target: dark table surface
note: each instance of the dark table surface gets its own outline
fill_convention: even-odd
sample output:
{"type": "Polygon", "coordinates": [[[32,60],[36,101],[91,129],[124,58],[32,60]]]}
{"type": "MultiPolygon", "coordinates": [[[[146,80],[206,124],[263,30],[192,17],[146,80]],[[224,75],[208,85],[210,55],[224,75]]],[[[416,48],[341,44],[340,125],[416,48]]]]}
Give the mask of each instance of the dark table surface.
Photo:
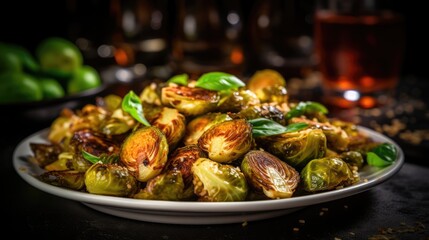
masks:
{"type": "MultiPolygon", "coordinates": [[[[3,189],[3,223],[3,233],[15,238],[78,239],[243,239],[330,239],[334,240],[345,239],[429,239],[429,169],[428,158],[424,151],[428,146],[427,133],[422,135],[423,140],[417,143],[399,134],[391,134],[392,138],[397,141],[405,153],[405,163],[397,174],[381,184],[362,193],[352,196],[303,208],[295,212],[279,217],[246,223],[209,225],[181,225],[153,223],[133,220],[117,217],[100,212],[88,207],[81,203],[52,195],[35,188],[24,181],[15,171],[12,165],[12,154],[18,143],[27,136],[50,125],[45,122],[39,122],[8,120],[1,138],[0,156],[1,160],[3,189]]],[[[428,131],[427,117],[429,117],[426,105],[420,108],[414,102],[424,98],[419,95],[416,99],[398,97],[397,101],[389,109],[411,103],[419,111],[405,115],[412,119],[405,121],[402,115],[397,118],[419,128],[415,131],[428,131]]],[[[347,111],[337,114],[358,117],[361,124],[376,129],[386,130],[383,125],[391,126],[394,118],[383,119],[379,118],[389,110],[381,109],[381,114],[369,113],[365,111],[347,111]]]]}

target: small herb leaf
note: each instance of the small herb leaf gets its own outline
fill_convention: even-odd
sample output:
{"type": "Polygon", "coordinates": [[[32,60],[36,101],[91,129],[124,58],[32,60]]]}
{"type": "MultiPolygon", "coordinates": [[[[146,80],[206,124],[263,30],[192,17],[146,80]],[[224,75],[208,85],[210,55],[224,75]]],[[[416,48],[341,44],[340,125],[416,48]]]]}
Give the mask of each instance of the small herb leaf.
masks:
{"type": "Polygon", "coordinates": [[[141,101],[137,95],[131,90],[128,94],[124,96],[122,103],[122,110],[128,113],[135,119],[146,126],[150,126],[150,124],[146,119],[143,112],[143,109],[141,101]]]}
{"type": "Polygon", "coordinates": [[[85,157],[83,158],[94,164],[100,161],[100,158],[87,152],[84,150],[80,151],[82,152],[82,156],[85,157]]]}
{"type": "Polygon", "coordinates": [[[255,119],[249,120],[249,123],[251,123],[253,127],[252,129],[252,133],[254,137],[268,136],[281,134],[284,133],[298,131],[307,127],[309,125],[306,123],[297,123],[289,124],[288,126],[284,126],[272,120],[271,120],[264,118],[259,118],[255,119]]]}
{"type": "Polygon", "coordinates": [[[306,114],[307,113],[322,112],[320,113],[326,114],[328,113],[328,109],[323,105],[319,103],[311,101],[305,101],[307,102],[302,102],[298,103],[298,105],[293,108],[286,114],[286,118],[289,119],[306,114]]]}
{"type": "Polygon", "coordinates": [[[166,82],[170,83],[174,83],[180,85],[186,86],[188,84],[188,80],[189,78],[188,74],[184,73],[183,74],[179,74],[172,77],[166,82]]]}
{"type": "Polygon", "coordinates": [[[245,83],[235,76],[227,73],[221,72],[210,72],[202,75],[197,81],[195,86],[209,90],[218,91],[222,91],[234,89],[245,86],[245,83]]]}
{"type": "Polygon", "coordinates": [[[390,165],[397,159],[397,150],[395,146],[393,144],[389,143],[382,143],[367,153],[367,160],[368,164],[372,166],[383,167],[390,165]]]}

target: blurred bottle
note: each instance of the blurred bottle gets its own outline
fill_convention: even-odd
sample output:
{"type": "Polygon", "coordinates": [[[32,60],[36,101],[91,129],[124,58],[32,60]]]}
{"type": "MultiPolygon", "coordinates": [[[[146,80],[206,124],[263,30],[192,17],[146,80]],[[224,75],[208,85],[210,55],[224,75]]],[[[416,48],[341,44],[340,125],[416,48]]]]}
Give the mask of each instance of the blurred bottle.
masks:
{"type": "Polygon", "coordinates": [[[94,60],[94,64],[98,65],[102,65],[107,68],[105,75],[106,78],[115,78],[110,81],[118,81],[128,82],[144,77],[149,71],[166,64],[170,52],[168,24],[167,15],[168,5],[168,0],[91,0],[87,1],[69,0],[72,4],[70,8],[73,12],[75,19],[71,34],[76,39],[76,43],[82,50],[89,59],[94,60]]]}
{"type": "Polygon", "coordinates": [[[218,1],[210,0],[177,0],[177,12],[175,30],[172,46],[172,59],[171,63],[176,73],[184,72],[196,76],[209,71],[222,71],[234,74],[242,74],[244,60],[242,42],[242,15],[240,2],[236,0],[222,0],[218,1]]]}
{"type": "Polygon", "coordinates": [[[249,30],[250,36],[249,53],[252,60],[248,67],[253,71],[258,69],[269,68],[274,69],[284,74],[286,78],[293,77],[302,77],[304,71],[313,69],[315,65],[315,61],[313,55],[312,19],[313,7],[313,1],[303,1],[293,0],[289,1],[279,0],[255,0],[253,7],[249,16],[249,30]]]}
{"type": "Polygon", "coordinates": [[[99,69],[103,69],[111,65],[116,64],[114,57],[114,48],[112,45],[115,38],[115,34],[118,29],[116,22],[117,16],[117,10],[111,7],[114,0],[67,0],[67,18],[69,19],[67,29],[68,38],[74,42],[79,47],[83,54],[86,63],[99,69]]]}

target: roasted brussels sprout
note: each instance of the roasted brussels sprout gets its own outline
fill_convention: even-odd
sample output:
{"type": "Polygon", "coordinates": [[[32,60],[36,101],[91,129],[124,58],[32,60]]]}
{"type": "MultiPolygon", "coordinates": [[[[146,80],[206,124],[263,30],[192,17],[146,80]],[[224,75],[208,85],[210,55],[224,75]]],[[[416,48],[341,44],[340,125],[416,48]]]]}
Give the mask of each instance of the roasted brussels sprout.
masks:
{"type": "Polygon", "coordinates": [[[63,151],[60,145],[56,144],[34,143],[30,143],[30,148],[34,155],[30,157],[30,160],[42,168],[58,160],[58,155],[63,151]]]}
{"type": "Polygon", "coordinates": [[[45,172],[38,176],[38,179],[41,181],[55,186],[62,187],[75,190],[83,190],[84,186],[85,186],[84,179],[85,172],[83,172],[72,170],[68,170],[64,171],[49,171],[45,172]]]}
{"type": "Polygon", "coordinates": [[[216,124],[204,132],[198,140],[198,146],[207,153],[210,159],[222,163],[229,163],[243,156],[253,147],[252,125],[243,119],[233,119],[235,120],[226,121],[216,124]]]}
{"type": "Polygon", "coordinates": [[[257,192],[262,193],[271,199],[288,198],[292,197],[300,181],[299,173],[292,167],[275,156],[265,151],[259,150],[250,150],[245,156],[241,164],[241,169],[250,185],[257,192]]]}
{"type": "Polygon", "coordinates": [[[102,195],[118,196],[127,197],[135,193],[138,188],[138,183],[136,179],[129,173],[127,168],[116,164],[104,164],[100,162],[99,163],[93,164],[85,173],[84,179],[86,190],[90,193],[102,195]]]}
{"type": "Polygon", "coordinates": [[[194,188],[194,192],[198,197],[199,201],[219,202],[240,201],[245,200],[248,192],[248,187],[245,176],[238,167],[230,165],[218,163],[206,158],[200,158],[193,164],[192,168],[194,188]]]}
{"type": "Polygon", "coordinates": [[[333,125],[328,122],[323,122],[323,123],[316,121],[310,120],[303,118],[293,118],[288,122],[291,123],[304,122],[308,124],[313,128],[321,129],[325,135],[326,137],[327,143],[327,147],[335,151],[343,151],[347,150],[350,142],[350,139],[346,131],[345,131],[341,128],[333,125]]]}
{"type": "Polygon", "coordinates": [[[256,138],[256,142],[266,150],[275,155],[293,167],[299,170],[301,169],[312,159],[324,157],[327,150],[326,136],[321,129],[314,129],[308,128],[303,130],[276,135],[256,138]]]}
{"type": "Polygon", "coordinates": [[[365,162],[365,161],[361,153],[357,151],[349,151],[341,153],[339,157],[344,161],[351,166],[354,166],[360,169],[364,166],[365,162]]]}
{"type": "Polygon", "coordinates": [[[248,120],[260,118],[266,118],[277,122],[282,125],[286,125],[287,121],[285,118],[284,113],[285,111],[283,107],[275,103],[261,103],[263,104],[254,105],[242,110],[235,115],[239,118],[244,118],[248,120]]]}
{"type": "Polygon", "coordinates": [[[159,174],[160,174],[166,163],[169,149],[166,137],[157,127],[152,126],[150,127],[143,127],[136,130],[125,139],[120,152],[120,160],[128,169],[132,175],[136,177],[136,179],[142,182],[145,182],[159,174]]]}
{"type": "Polygon", "coordinates": [[[186,145],[186,146],[178,148],[169,156],[167,166],[165,167],[166,171],[179,171],[186,187],[192,185],[192,174],[191,169],[193,164],[197,159],[202,157],[206,157],[206,154],[196,145],[186,145]]]}
{"type": "Polygon", "coordinates": [[[207,113],[216,109],[219,101],[220,97],[217,91],[213,91],[195,87],[179,86],[168,86],[162,88],[162,93],[161,98],[163,105],[173,107],[186,116],[194,116],[201,115],[207,113]]]}
{"type": "Polygon", "coordinates": [[[69,150],[73,150],[79,156],[83,150],[92,154],[92,155],[99,156],[102,154],[110,155],[114,154],[118,154],[120,150],[120,143],[115,142],[108,138],[108,136],[98,132],[88,129],[83,129],[74,132],[73,136],[70,141],[69,146],[69,150]]]}
{"type": "Polygon", "coordinates": [[[142,102],[155,105],[160,106],[162,105],[161,101],[160,92],[160,85],[156,83],[151,83],[143,88],[143,90],[139,96],[142,102]]]}
{"type": "Polygon", "coordinates": [[[163,173],[151,179],[147,182],[146,186],[132,197],[140,199],[163,200],[168,200],[175,201],[186,200],[190,199],[195,196],[193,192],[193,187],[186,188],[180,171],[171,171],[163,173]]]}
{"type": "Polygon", "coordinates": [[[247,88],[256,94],[262,103],[269,102],[275,102],[280,103],[287,102],[288,98],[286,86],[286,82],[282,75],[278,72],[274,70],[268,69],[263,69],[265,70],[260,70],[254,73],[250,78],[247,84],[247,88]]]}
{"type": "Polygon", "coordinates": [[[180,113],[177,109],[166,107],[164,107],[157,118],[151,122],[152,126],[158,127],[166,137],[169,147],[169,149],[174,149],[185,134],[186,126],[186,120],[185,116],[180,113]]]}
{"type": "Polygon", "coordinates": [[[58,159],[55,161],[45,166],[44,169],[48,171],[58,171],[73,170],[81,172],[85,172],[92,164],[79,155],[76,154],[71,152],[63,152],[58,155],[58,159]]]}
{"type": "Polygon", "coordinates": [[[222,96],[222,97],[218,105],[218,110],[221,112],[237,112],[243,109],[245,109],[254,105],[260,104],[260,101],[258,97],[252,91],[245,89],[240,89],[235,91],[226,93],[226,96],[222,96]]]}
{"type": "Polygon", "coordinates": [[[358,181],[355,175],[349,167],[348,164],[341,159],[337,157],[326,157],[324,158],[314,159],[309,162],[300,172],[302,180],[304,190],[310,192],[314,192],[330,190],[341,187],[348,186],[358,181]]]}
{"type": "Polygon", "coordinates": [[[185,145],[190,145],[199,143],[198,142],[198,140],[203,133],[212,126],[218,123],[229,120],[233,120],[232,119],[229,115],[225,113],[216,112],[212,112],[202,115],[198,116],[194,118],[187,124],[186,128],[186,132],[183,141],[185,145]]]}

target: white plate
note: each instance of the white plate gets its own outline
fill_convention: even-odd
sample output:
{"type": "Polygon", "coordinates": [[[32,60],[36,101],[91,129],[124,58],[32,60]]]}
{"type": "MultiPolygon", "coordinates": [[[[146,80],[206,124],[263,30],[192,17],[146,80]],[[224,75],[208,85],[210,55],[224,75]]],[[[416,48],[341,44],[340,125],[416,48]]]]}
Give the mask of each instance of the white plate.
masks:
{"type": "Polygon", "coordinates": [[[265,219],[287,214],[307,206],[343,198],[363,192],[387,180],[399,171],[404,161],[403,151],[394,141],[383,135],[367,128],[359,127],[359,130],[366,133],[376,141],[393,143],[398,149],[398,159],[390,166],[383,168],[378,168],[367,166],[360,172],[362,181],[352,186],[332,191],[302,196],[296,196],[288,199],[235,202],[188,202],[134,199],[128,198],[97,195],[75,191],[50,185],[40,181],[35,177],[44,171],[38,167],[26,161],[25,157],[32,154],[29,144],[32,142],[47,143],[47,137],[48,129],[42,130],[28,137],[19,143],[14,152],[13,159],[14,168],[21,177],[32,186],[51,194],[80,202],[92,208],[105,213],[126,218],[151,222],[179,224],[214,224],[237,223],[265,219]]]}

